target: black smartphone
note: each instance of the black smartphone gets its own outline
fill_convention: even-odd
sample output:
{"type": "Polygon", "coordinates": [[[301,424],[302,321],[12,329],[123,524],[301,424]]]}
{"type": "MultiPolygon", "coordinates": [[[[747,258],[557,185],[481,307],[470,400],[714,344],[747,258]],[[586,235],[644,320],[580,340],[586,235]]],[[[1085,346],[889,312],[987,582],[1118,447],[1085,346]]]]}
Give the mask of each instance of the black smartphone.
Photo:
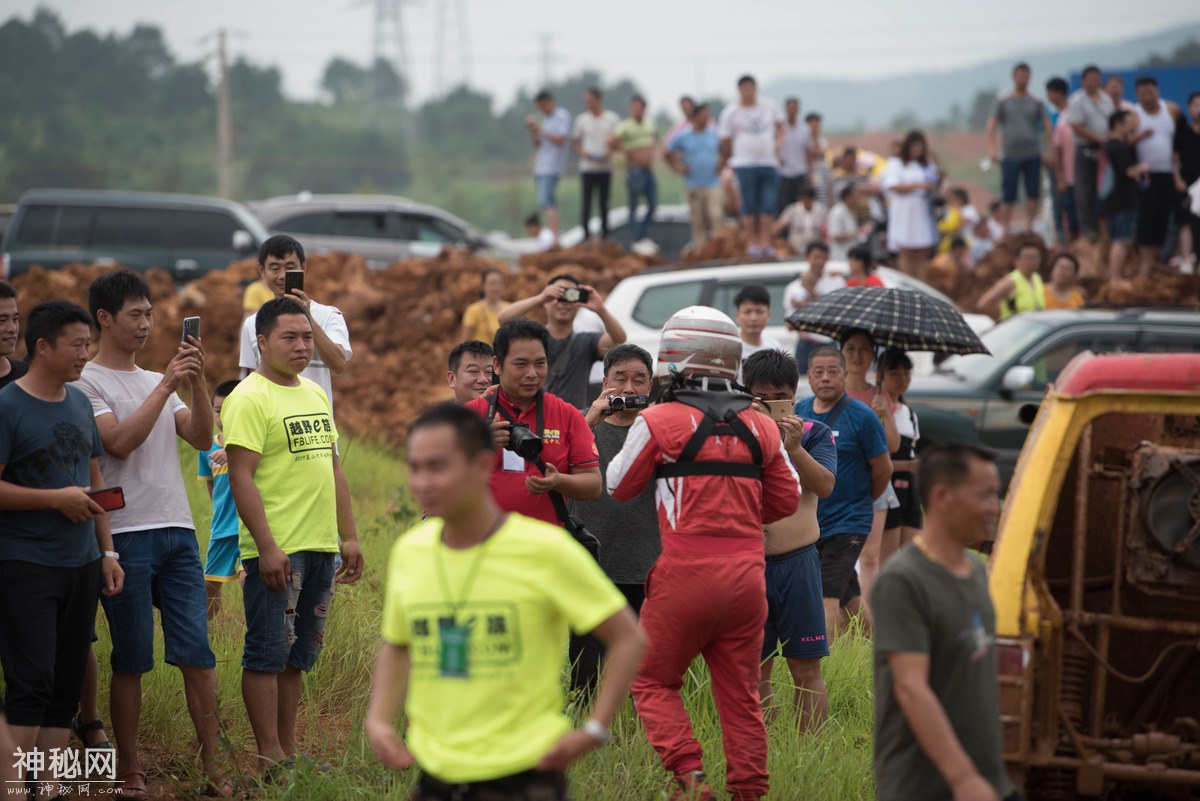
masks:
{"type": "Polygon", "coordinates": [[[117,486],[103,489],[88,493],[89,498],[96,502],[105,512],[111,512],[125,508],[125,499],[122,487],[117,486]]]}
{"type": "Polygon", "coordinates": [[[564,302],[581,303],[587,303],[590,296],[589,290],[578,287],[565,287],[561,297],[564,302]]]}
{"type": "Polygon", "coordinates": [[[183,320],[182,337],[182,342],[188,342],[190,336],[198,341],[200,340],[200,326],[201,318],[197,316],[188,317],[183,320]]]}
{"type": "Polygon", "coordinates": [[[285,272],[285,295],[291,294],[293,289],[304,291],[304,272],[301,270],[289,270],[285,272]]]}

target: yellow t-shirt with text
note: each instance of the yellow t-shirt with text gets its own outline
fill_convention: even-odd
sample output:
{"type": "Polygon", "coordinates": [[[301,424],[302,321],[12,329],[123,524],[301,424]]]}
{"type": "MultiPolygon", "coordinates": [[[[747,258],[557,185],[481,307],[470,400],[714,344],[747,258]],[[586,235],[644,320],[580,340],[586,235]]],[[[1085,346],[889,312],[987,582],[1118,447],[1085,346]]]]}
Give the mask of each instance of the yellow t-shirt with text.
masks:
{"type": "Polygon", "coordinates": [[[559,527],[510,512],[504,524],[481,545],[462,550],[448,549],[441,542],[442,519],[429,519],[401,536],[394,545],[389,562],[382,631],[386,642],[410,649],[412,664],[406,703],[408,721],[407,744],[421,768],[445,783],[486,781],[530,770],[571,726],[563,713],[562,670],[569,628],[578,633],[587,633],[625,607],[627,602],[585,549],[559,527]],[[457,604],[457,625],[469,625],[467,678],[441,676],[439,620],[451,618],[457,604]]]}
{"type": "MultiPolygon", "coordinates": [[[[225,401],[221,414],[226,448],[241,447],[262,455],[253,481],[259,490],[272,536],[284,553],[339,551],[334,475],[332,466],[333,446],[338,437],[328,398],[318,384],[301,376],[299,387],[277,385],[256,372],[241,381],[225,401]]],[[[239,518],[239,546],[242,560],[256,558],[260,553],[244,522],[239,518]]]]}

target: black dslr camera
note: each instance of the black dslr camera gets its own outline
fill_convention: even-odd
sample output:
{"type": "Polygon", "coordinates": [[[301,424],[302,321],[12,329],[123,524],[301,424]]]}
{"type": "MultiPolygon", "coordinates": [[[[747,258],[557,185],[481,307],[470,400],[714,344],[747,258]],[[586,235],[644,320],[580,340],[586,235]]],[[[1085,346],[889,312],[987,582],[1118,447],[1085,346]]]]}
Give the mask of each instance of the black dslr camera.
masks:
{"type": "Polygon", "coordinates": [[[648,396],[644,395],[625,396],[621,395],[614,395],[609,398],[609,407],[610,411],[617,412],[626,410],[641,409],[647,408],[649,401],[648,396]]]}
{"type": "Polygon", "coordinates": [[[528,462],[536,462],[540,457],[543,446],[543,439],[529,428],[528,424],[522,423],[516,423],[508,427],[510,437],[506,449],[515,453],[528,462]]]}

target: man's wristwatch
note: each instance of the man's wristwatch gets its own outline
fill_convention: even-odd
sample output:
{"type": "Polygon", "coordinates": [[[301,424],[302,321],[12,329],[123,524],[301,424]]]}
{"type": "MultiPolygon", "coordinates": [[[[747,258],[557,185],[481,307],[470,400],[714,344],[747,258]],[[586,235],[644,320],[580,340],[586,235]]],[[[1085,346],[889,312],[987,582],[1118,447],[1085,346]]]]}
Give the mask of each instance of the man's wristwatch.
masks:
{"type": "Polygon", "coordinates": [[[582,730],[594,739],[598,745],[602,746],[607,744],[611,738],[611,733],[608,727],[598,720],[593,718],[587,720],[582,730]]]}
{"type": "Polygon", "coordinates": [[[109,550],[103,552],[103,557],[107,557],[119,561],[120,557],[118,552],[109,550]]]}

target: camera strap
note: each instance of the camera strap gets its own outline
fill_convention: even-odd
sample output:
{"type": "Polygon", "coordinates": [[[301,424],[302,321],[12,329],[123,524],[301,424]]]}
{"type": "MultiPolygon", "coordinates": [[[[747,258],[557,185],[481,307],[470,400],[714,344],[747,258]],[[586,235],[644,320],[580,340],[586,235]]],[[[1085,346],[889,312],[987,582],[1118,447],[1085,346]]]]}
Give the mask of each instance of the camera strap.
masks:
{"type": "MultiPolygon", "coordinates": [[[[498,386],[495,391],[488,394],[488,403],[486,420],[489,425],[493,422],[498,412],[509,424],[517,425],[517,421],[508,410],[498,403],[498,398],[501,390],[498,386]]],[[[539,391],[534,401],[536,407],[535,424],[536,428],[534,432],[540,437],[544,436],[544,389],[539,391]]]]}

